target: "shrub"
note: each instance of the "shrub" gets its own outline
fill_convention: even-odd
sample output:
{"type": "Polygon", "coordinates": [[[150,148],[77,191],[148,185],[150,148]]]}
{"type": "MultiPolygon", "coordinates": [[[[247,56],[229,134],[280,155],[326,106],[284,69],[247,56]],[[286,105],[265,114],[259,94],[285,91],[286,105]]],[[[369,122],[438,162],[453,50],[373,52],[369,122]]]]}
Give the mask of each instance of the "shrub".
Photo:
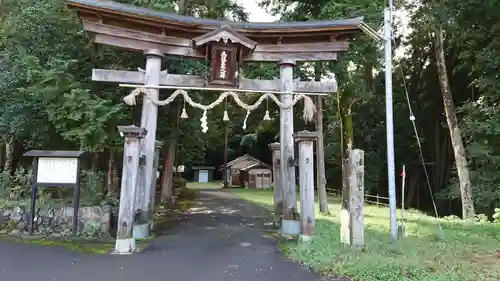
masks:
{"type": "Polygon", "coordinates": [[[196,190],[185,188],[182,188],[178,189],[178,197],[177,195],[178,201],[184,201],[188,200],[192,201],[195,200],[198,194],[198,191],[196,190]]]}
{"type": "Polygon", "coordinates": [[[174,177],[173,179],[172,186],[173,190],[179,189],[182,188],[186,188],[187,186],[187,182],[184,178],[178,177],[174,177]]]}
{"type": "Polygon", "coordinates": [[[2,172],[0,175],[0,194],[4,197],[8,197],[12,199],[19,200],[25,198],[29,198],[31,193],[31,188],[32,172],[20,166],[15,172],[12,176],[11,171],[7,170],[2,172]]]}
{"type": "Polygon", "coordinates": [[[493,218],[496,223],[500,223],[500,208],[495,208],[494,211],[493,218]]]}

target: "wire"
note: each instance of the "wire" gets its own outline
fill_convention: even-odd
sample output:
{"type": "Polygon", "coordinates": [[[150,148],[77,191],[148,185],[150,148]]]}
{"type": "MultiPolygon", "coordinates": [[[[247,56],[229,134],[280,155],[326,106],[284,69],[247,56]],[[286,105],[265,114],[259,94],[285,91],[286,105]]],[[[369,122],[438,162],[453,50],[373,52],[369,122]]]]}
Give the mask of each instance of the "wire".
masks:
{"type": "MultiPolygon", "coordinates": [[[[399,68],[404,89],[409,112],[410,116],[409,118],[412,123],[413,128],[419,149],[419,153],[427,184],[432,202],[439,230],[440,239],[443,240],[445,239],[444,234],[439,218],[440,218],[438,212],[437,207],[430,182],[429,176],[425,164],[422,147],[415,121],[415,117],[412,110],[411,103],[408,92],[408,89],[402,65],[400,65],[399,68]]],[[[393,34],[392,39],[394,36],[394,32],[393,34]]],[[[395,40],[393,39],[394,44],[395,40]]]]}

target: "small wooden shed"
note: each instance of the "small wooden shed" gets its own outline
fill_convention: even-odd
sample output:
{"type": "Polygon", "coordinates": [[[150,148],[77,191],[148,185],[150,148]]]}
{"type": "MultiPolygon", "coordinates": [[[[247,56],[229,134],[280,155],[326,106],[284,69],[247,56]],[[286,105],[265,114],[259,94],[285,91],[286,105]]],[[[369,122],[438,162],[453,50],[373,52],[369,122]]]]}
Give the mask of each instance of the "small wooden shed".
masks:
{"type": "Polygon", "coordinates": [[[213,173],[215,169],[215,167],[207,166],[193,166],[192,169],[194,172],[194,180],[197,182],[203,183],[207,183],[213,180],[213,173]]]}
{"type": "MultiPolygon", "coordinates": [[[[272,172],[271,167],[259,160],[247,154],[246,154],[227,163],[228,175],[228,182],[230,187],[242,187],[255,188],[256,183],[250,182],[250,178],[254,179],[255,178],[249,176],[256,174],[255,179],[259,181],[259,185],[266,185],[266,181],[259,178],[264,177],[269,174],[270,179],[272,172]],[[262,169],[269,171],[267,172],[259,170],[262,169]],[[244,171],[244,169],[248,169],[244,171]],[[248,184],[245,183],[249,182],[248,184]]],[[[223,172],[224,166],[222,166],[219,170],[223,172]]]]}
{"type": "Polygon", "coordinates": [[[257,163],[252,165],[251,165],[240,170],[240,177],[243,182],[244,187],[248,188],[259,189],[270,189],[272,186],[272,171],[270,166],[264,163],[257,163]]]}

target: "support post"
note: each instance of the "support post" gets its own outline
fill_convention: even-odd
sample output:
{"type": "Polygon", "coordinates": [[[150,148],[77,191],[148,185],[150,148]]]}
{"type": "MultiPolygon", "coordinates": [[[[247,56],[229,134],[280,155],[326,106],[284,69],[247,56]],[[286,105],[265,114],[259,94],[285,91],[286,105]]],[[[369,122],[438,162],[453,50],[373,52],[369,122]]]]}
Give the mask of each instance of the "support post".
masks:
{"type": "MultiPolygon", "coordinates": [[[[294,159],[293,122],[293,107],[288,108],[280,108],[280,150],[281,178],[283,194],[283,219],[288,220],[295,220],[294,215],[297,211],[296,184],[294,159]]],[[[293,68],[295,64],[295,60],[290,59],[279,61],[280,69],[280,91],[289,93],[281,94],[280,100],[283,104],[288,105],[292,104],[293,100],[294,81],[293,80],[293,68]]]]}
{"type": "Polygon", "coordinates": [[[309,241],[312,237],[314,233],[315,224],[314,175],[314,142],[317,140],[318,136],[317,132],[301,131],[294,134],[295,142],[298,142],[299,154],[299,174],[300,196],[301,231],[301,240],[305,242],[309,241]]]}
{"type": "MultiPolygon", "coordinates": [[[[139,193],[136,199],[136,207],[139,211],[140,215],[138,224],[150,224],[153,214],[153,208],[151,200],[152,196],[151,194],[152,186],[156,184],[154,180],[157,172],[154,168],[154,161],[157,121],[157,117],[158,107],[145,95],[144,95],[141,119],[141,127],[145,128],[148,133],[141,142],[140,149],[140,155],[144,158],[141,166],[140,173],[139,193]]],[[[158,86],[159,84],[161,69],[161,61],[163,54],[158,50],[150,50],[145,52],[146,58],[146,62],[145,79],[144,84],[158,86]]],[[[158,99],[159,93],[159,89],[149,89],[150,96],[154,99],[158,99]]],[[[149,235],[148,232],[143,235],[149,235]]]]}
{"type": "MultiPolygon", "coordinates": [[[[163,145],[163,142],[159,141],[155,141],[155,146],[154,163],[153,165],[154,175],[151,187],[150,195],[150,199],[151,209],[154,212],[155,205],[156,191],[158,176],[158,168],[160,153],[160,151],[163,145]]],[[[150,231],[152,231],[154,227],[154,215],[152,215],[150,223],[150,231]]]]}
{"type": "Polygon", "coordinates": [[[228,135],[229,133],[228,122],[224,122],[224,165],[223,170],[224,168],[223,175],[224,177],[223,188],[227,189],[229,187],[228,178],[227,166],[228,160],[228,135]]]}
{"type": "Polygon", "coordinates": [[[272,153],[273,184],[274,192],[274,221],[273,223],[275,227],[279,227],[281,224],[281,218],[283,211],[282,193],[282,189],[280,161],[280,143],[276,143],[269,144],[269,148],[271,149],[272,153]]]}
{"type": "Polygon", "coordinates": [[[394,141],[393,108],[392,69],[392,0],[389,0],[389,8],[384,11],[384,22],[385,52],[385,86],[386,94],[385,98],[386,106],[386,128],[387,150],[387,161],[389,198],[390,220],[390,237],[394,243],[397,239],[397,222],[396,213],[397,209],[396,202],[395,171],[394,141]]]}
{"type": "Polygon", "coordinates": [[[132,125],[130,126],[119,126],[118,129],[121,135],[125,137],[123,167],[121,185],[119,210],[117,226],[117,238],[114,253],[119,254],[130,254],[135,251],[135,239],[132,235],[132,231],[134,222],[135,210],[135,200],[137,195],[139,162],[140,154],[140,139],[146,135],[146,129],[132,125]]]}
{"type": "Polygon", "coordinates": [[[364,175],[364,150],[355,149],[350,151],[348,166],[349,194],[350,194],[349,203],[349,218],[350,244],[355,247],[362,247],[364,244],[364,175]]]}

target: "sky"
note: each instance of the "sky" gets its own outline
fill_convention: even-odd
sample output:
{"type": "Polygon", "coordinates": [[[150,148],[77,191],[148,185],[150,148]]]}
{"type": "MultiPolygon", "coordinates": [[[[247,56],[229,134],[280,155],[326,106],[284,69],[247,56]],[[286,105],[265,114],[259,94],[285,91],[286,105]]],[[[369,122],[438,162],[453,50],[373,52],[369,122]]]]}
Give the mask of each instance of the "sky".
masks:
{"type": "MultiPolygon", "coordinates": [[[[266,12],[265,9],[259,7],[258,4],[261,0],[236,0],[239,4],[243,6],[249,14],[249,22],[271,22],[278,21],[280,17],[273,16],[266,12]]],[[[410,34],[411,30],[408,26],[408,22],[409,14],[407,11],[398,11],[394,13],[395,18],[399,18],[393,22],[399,25],[398,31],[404,35],[410,34]]],[[[395,56],[400,57],[406,55],[407,50],[401,47],[396,50],[395,56]]],[[[377,30],[382,34],[383,30],[377,30]]]]}
{"type": "Polygon", "coordinates": [[[258,6],[258,2],[259,4],[260,0],[237,0],[238,3],[244,7],[249,14],[249,21],[252,22],[273,22],[279,20],[278,16],[277,18],[272,16],[263,9],[259,7],[258,6]]]}

